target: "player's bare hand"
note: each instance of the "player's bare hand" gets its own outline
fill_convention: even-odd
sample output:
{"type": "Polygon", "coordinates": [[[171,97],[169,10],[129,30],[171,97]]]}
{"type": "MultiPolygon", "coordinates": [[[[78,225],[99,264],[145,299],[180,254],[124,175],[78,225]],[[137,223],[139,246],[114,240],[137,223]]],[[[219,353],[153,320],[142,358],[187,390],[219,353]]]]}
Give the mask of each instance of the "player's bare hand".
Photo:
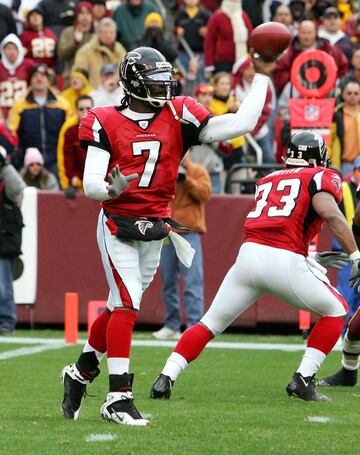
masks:
{"type": "Polygon", "coordinates": [[[276,66],[277,59],[273,60],[274,61],[268,62],[264,61],[258,54],[254,53],[252,53],[252,61],[256,72],[264,74],[268,76],[271,76],[276,66]]]}
{"type": "Polygon", "coordinates": [[[126,176],[122,174],[118,165],[116,165],[108,175],[109,185],[106,187],[110,196],[114,198],[119,196],[129,185],[130,182],[135,179],[138,178],[138,174],[136,173],[126,176]]]}

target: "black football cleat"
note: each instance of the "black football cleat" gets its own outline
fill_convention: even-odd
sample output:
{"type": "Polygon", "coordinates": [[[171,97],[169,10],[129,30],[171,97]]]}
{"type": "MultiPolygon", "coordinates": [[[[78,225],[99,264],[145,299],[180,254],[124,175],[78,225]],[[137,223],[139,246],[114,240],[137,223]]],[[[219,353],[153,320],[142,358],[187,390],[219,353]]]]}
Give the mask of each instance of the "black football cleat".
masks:
{"type": "Polygon", "coordinates": [[[162,374],[160,374],[155,381],[151,389],[150,396],[150,398],[157,399],[169,399],[171,395],[171,391],[174,383],[175,382],[170,379],[170,377],[162,374]]]}
{"type": "Polygon", "coordinates": [[[64,416],[69,419],[77,420],[79,416],[82,398],[86,395],[86,388],[88,384],[92,382],[95,377],[99,375],[100,371],[98,368],[94,371],[88,374],[79,371],[74,363],[64,367],[62,371],[61,376],[64,386],[64,393],[63,400],[61,404],[61,409],[64,416]]]}
{"type": "Polygon", "coordinates": [[[293,396],[301,399],[305,401],[328,401],[329,399],[328,397],[315,391],[315,381],[314,376],[304,377],[299,373],[295,373],[286,388],[286,390],[289,396],[293,396]]]}
{"type": "Polygon", "coordinates": [[[343,367],[333,375],[322,379],[318,381],[318,386],[330,386],[334,387],[338,386],[351,387],[355,386],[357,382],[357,370],[348,370],[343,367]]]}

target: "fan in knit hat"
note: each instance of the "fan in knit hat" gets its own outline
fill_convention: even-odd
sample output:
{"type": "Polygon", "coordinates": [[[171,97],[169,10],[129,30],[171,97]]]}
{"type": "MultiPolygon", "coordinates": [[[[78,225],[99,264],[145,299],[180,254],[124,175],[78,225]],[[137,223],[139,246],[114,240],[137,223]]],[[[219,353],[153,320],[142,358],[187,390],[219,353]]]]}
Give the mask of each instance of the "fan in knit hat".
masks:
{"type": "Polygon", "coordinates": [[[26,149],[24,161],[24,167],[27,168],[32,164],[36,163],[39,164],[44,165],[44,159],[42,155],[38,149],[34,147],[31,147],[26,149]]]}

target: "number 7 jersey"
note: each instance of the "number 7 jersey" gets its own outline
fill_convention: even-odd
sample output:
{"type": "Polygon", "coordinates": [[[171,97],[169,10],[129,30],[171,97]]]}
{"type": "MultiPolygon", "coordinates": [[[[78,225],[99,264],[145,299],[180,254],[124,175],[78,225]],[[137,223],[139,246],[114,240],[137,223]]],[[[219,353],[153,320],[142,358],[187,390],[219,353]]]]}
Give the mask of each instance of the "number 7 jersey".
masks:
{"type": "Polygon", "coordinates": [[[273,173],[259,180],[256,185],[255,202],[255,207],[248,215],[244,225],[247,242],[253,242],[284,249],[307,256],[309,244],[313,237],[318,234],[324,221],[317,215],[312,206],[312,198],[316,193],[324,191],[333,195],[338,204],[342,198],[342,185],[340,177],[335,171],[322,167],[296,168],[287,168],[273,173]]]}
{"type": "Polygon", "coordinates": [[[82,119],[79,134],[81,145],[84,149],[91,145],[95,146],[110,154],[108,173],[118,164],[122,173],[126,176],[136,172],[140,177],[131,182],[126,190],[117,198],[102,202],[102,206],[110,212],[124,216],[165,218],[170,216],[170,208],[169,204],[175,196],[176,183],[180,161],[189,147],[198,144],[198,135],[210,116],[209,111],[203,106],[190,97],[178,97],[172,101],[178,119],[167,104],[161,109],[149,120],[132,120],[126,116],[114,106],[100,107],[90,110],[82,119]]]}

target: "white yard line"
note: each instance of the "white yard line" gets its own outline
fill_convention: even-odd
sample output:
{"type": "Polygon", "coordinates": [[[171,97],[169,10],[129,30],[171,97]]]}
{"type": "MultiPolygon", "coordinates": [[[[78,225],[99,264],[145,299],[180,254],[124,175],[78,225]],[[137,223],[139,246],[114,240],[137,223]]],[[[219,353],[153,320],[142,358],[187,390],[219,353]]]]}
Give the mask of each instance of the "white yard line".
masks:
{"type": "Polygon", "coordinates": [[[66,345],[65,343],[61,342],[62,343],[58,342],[57,343],[45,344],[43,344],[39,346],[30,347],[26,347],[20,348],[15,350],[7,351],[0,353],[0,360],[6,360],[11,358],[34,354],[50,350],[60,349],[65,347],[66,345]]]}
{"type": "MultiPolygon", "coordinates": [[[[0,353],[0,360],[4,360],[15,357],[34,354],[55,349],[59,349],[74,345],[66,344],[64,340],[53,338],[34,338],[26,337],[4,336],[0,336],[0,343],[12,344],[37,345],[33,347],[25,347],[0,353]]],[[[208,343],[207,348],[212,349],[250,350],[272,350],[290,352],[294,352],[303,351],[305,347],[304,344],[267,343],[226,342],[216,341],[208,343]]],[[[173,341],[145,340],[134,339],[132,343],[133,346],[142,347],[174,347],[177,342],[173,341]]],[[[86,343],[84,339],[79,339],[77,344],[81,345],[86,343]]],[[[334,351],[342,351],[341,346],[335,346],[334,351]]]]}

